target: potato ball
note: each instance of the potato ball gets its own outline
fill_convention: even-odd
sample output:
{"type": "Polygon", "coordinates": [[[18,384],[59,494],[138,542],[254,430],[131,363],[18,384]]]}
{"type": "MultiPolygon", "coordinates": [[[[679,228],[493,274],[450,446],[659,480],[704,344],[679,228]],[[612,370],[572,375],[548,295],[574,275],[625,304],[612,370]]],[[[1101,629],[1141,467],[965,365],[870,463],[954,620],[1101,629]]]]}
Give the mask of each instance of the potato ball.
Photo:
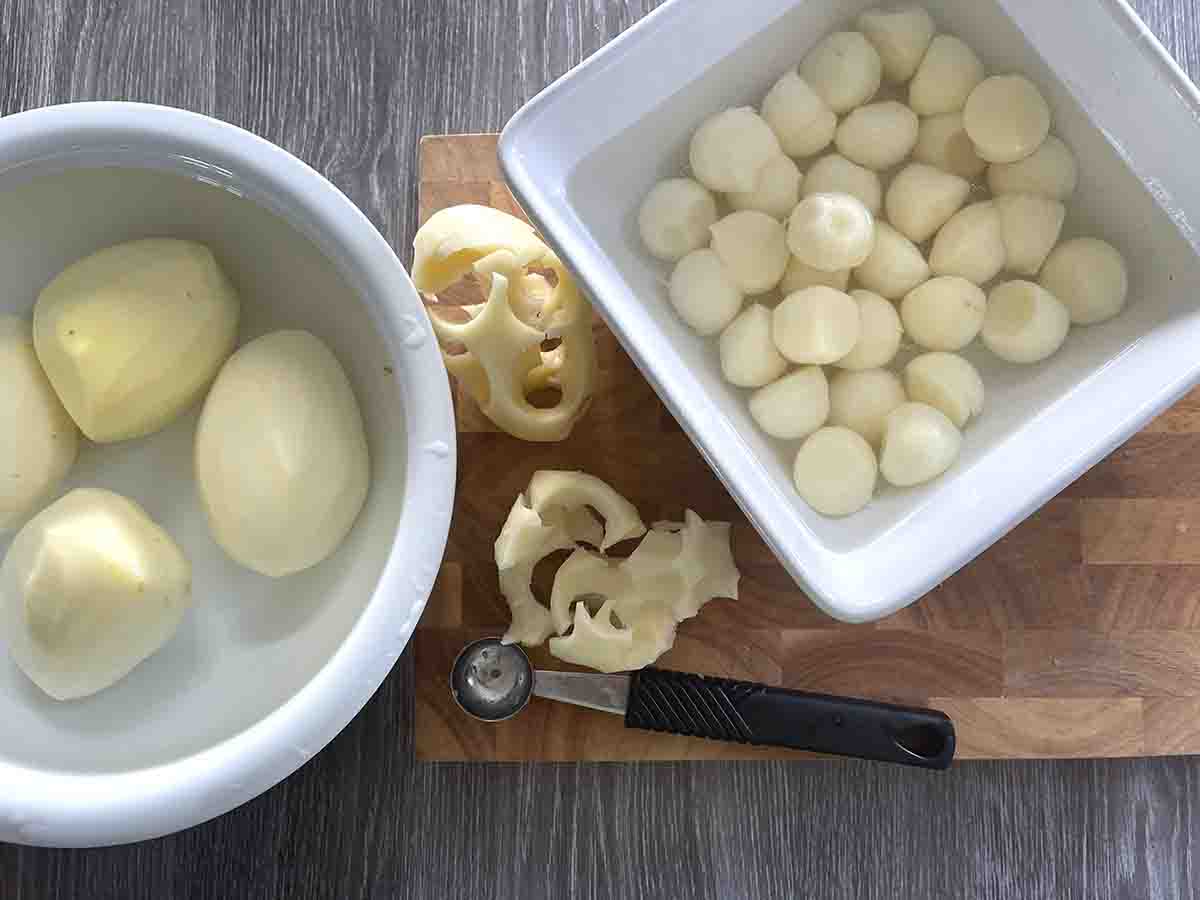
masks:
{"type": "Polygon", "coordinates": [[[983,173],[989,164],[980,158],[964,128],[961,112],[951,112],[928,117],[921,120],[916,144],[913,150],[914,159],[967,179],[974,179],[983,173]]]}
{"type": "Polygon", "coordinates": [[[882,74],[882,64],[878,52],[861,33],[845,31],[830,34],[811,49],[799,66],[799,73],[834,113],[840,115],[869,101],[879,88],[882,74]]]}
{"type": "Polygon", "coordinates": [[[749,401],[751,415],[762,430],[773,437],[785,440],[799,439],[817,430],[826,422],[829,412],[829,392],[827,379],[821,366],[808,366],[797,370],[754,392],[749,401]]]}
{"type": "Polygon", "coordinates": [[[749,192],[755,189],[760,171],[768,162],[782,152],[778,140],[769,125],[749,106],[724,110],[707,119],[692,136],[689,155],[691,168],[696,179],[711,190],[721,192],[749,192]]]}
{"type": "Polygon", "coordinates": [[[709,228],[718,218],[715,198],[704,186],[689,178],[668,178],[656,184],[643,201],[638,214],[638,223],[643,243],[652,255],[666,261],[677,261],[689,253],[707,245],[710,239],[709,228]]]}
{"type": "Polygon", "coordinates": [[[987,179],[989,188],[994,195],[1009,194],[1038,194],[1062,202],[1073,194],[1078,180],[1077,166],[1073,153],[1063,141],[1051,134],[1031,155],[1019,161],[1010,163],[994,163],[988,166],[987,179]]]}
{"type": "Polygon", "coordinates": [[[994,203],[999,215],[1002,235],[1006,250],[1006,269],[1020,274],[1034,275],[1039,271],[1058,240],[1065,217],[1065,207],[1060,202],[1040,195],[1026,194],[1006,194],[995,198],[994,203]]]}
{"type": "Polygon", "coordinates": [[[755,210],[742,210],[733,213],[714,223],[710,228],[712,238],[711,245],[733,279],[745,294],[759,294],[770,290],[776,286],[782,277],[790,257],[785,228],[780,222],[766,214],[755,210]]]}
{"type": "Polygon", "coordinates": [[[903,487],[924,483],[944,473],[957,458],[961,447],[961,434],[950,419],[938,409],[923,403],[909,402],[894,409],[887,417],[880,452],[880,471],[888,482],[896,486],[903,487]]]}
{"type": "Polygon", "coordinates": [[[856,198],[848,194],[814,194],[804,198],[796,207],[789,218],[787,230],[787,244],[791,252],[806,265],[827,271],[835,271],[854,267],[862,263],[870,253],[874,242],[874,218],[869,210],[856,198]]]}
{"type": "Polygon", "coordinates": [[[962,111],[973,89],[985,78],[984,66],[975,53],[961,40],[950,35],[940,34],[933,38],[909,85],[909,105],[920,117],[962,111]]]}
{"type": "Polygon", "coordinates": [[[729,324],[741,309],[744,297],[741,290],[715,252],[708,247],[691,252],[676,264],[669,281],[669,296],[673,307],[681,319],[699,335],[706,336],[717,334],[729,324]]]}
{"type": "Polygon", "coordinates": [[[1108,243],[1095,238],[1077,238],[1065,242],[1053,250],[1041,271],[1040,283],[1069,309],[1071,323],[1083,325],[1099,323],[1117,315],[1124,307],[1128,289],[1128,276],[1125,263],[1119,252],[1108,243]]]}
{"type": "Polygon", "coordinates": [[[824,286],[813,286],[789,295],[773,311],[772,334],[776,348],[788,359],[799,364],[821,365],[836,362],[854,349],[860,334],[859,306],[849,294],[824,286]]]}
{"type": "Polygon", "coordinates": [[[875,224],[875,240],[870,254],[854,271],[857,281],[866,288],[890,300],[897,300],[930,278],[930,268],[918,247],[884,221],[878,219],[875,224]]]}
{"type": "Polygon", "coordinates": [[[965,179],[923,163],[911,163],[896,175],[887,192],[885,204],[888,219],[895,228],[915,243],[922,243],[930,238],[962,207],[970,192],[970,184],[965,179]]]}
{"type": "Polygon", "coordinates": [[[956,275],[977,284],[988,282],[1004,268],[1007,256],[1006,247],[1002,234],[1001,217],[991,200],[968,205],[954,215],[939,231],[932,246],[929,263],[932,271],[937,275],[956,275]]]}
{"type": "Polygon", "coordinates": [[[723,331],[719,340],[719,351],[722,371],[727,381],[738,387],[760,387],[778,379],[787,370],[787,362],[777,349],[772,337],[772,312],[760,304],[753,304],[741,312],[723,331]]]}
{"type": "Polygon", "coordinates": [[[963,110],[963,124],[980,157],[992,163],[1011,163],[1028,157],[1042,144],[1049,132],[1051,117],[1049,107],[1037,87],[1025,77],[1018,75],[991,76],[979,83],[971,93],[963,110]]]}
{"type": "Polygon", "coordinates": [[[846,291],[849,281],[851,270],[847,269],[825,271],[808,266],[793,255],[779,285],[780,292],[784,297],[802,289],[816,285],[825,285],[841,291],[846,291]]]}
{"type": "Polygon", "coordinates": [[[800,495],[816,512],[829,516],[845,516],[858,511],[868,504],[874,492],[878,471],[874,452],[862,437],[849,429],[838,427],[824,427],[808,437],[797,453],[793,469],[795,488],[800,495]]]}
{"type": "Polygon", "coordinates": [[[915,358],[904,368],[904,386],[909,399],[932,406],[945,414],[960,431],[970,420],[978,417],[984,408],[985,390],[981,376],[972,364],[957,354],[941,352],[929,352],[915,358]]]}
{"type": "Polygon", "coordinates": [[[859,306],[860,324],[859,338],[852,351],[837,361],[836,366],[846,369],[858,370],[882,367],[894,358],[899,348],[903,333],[900,317],[893,304],[881,296],[870,291],[858,289],[851,292],[851,296],[859,306]]]}
{"type": "Polygon", "coordinates": [[[901,303],[900,313],[906,333],[918,344],[930,350],[955,351],[969,344],[978,334],[983,323],[986,309],[986,297],[978,286],[963,278],[955,276],[938,276],[924,283],[905,296],[901,303]]]}
{"type": "Polygon", "coordinates": [[[873,8],[862,13],[855,22],[858,28],[876,49],[881,59],[883,78],[894,83],[906,83],[915,73],[936,31],[935,24],[927,11],[920,6],[907,5],[895,8],[873,8]]]}
{"type": "Polygon", "coordinates": [[[837,125],[837,118],[811,86],[794,71],[790,71],[779,79],[762,100],[762,116],[775,133],[784,153],[793,157],[804,157],[816,154],[829,145],[833,139],[837,125]]]}
{"type": "Polygon", "coordinates": [[[879,176],[873,171],[850,161],[838,154],[830,154],[815,162],[805,176],[801,189],[801,197],[819,193],[843,193],[852,195],[861,201],[874,215],[878,214],[882,206],[883,191],[879,176]]]}
{"type": "Polygon", "coordinates": [[[830,424],[849,428],[859,434],[873,446],[878,446],[882,438],[886,417],[894,409],[905,402],[907,398],[900,378],[894,373],[885,369],[847,370],[836,372],[830,379],[830,424]]]}
{"type": "Polygon", "coordinates": [[[802,177],[799,169],[789,156],[780,154],[765,165],[760,171],[755,189],[750,192],[731,192],[725,196],[733,210],[757,210],[779,220],[786,218],[799,201],[799,193],[802,177]]]}
{"type": "Polygon", "coordinates": [[[1033,282],[1017,280],[999,285],[992,290],[988,298],[987,311],[981,331],[982,342],[997,356],[1009,362],[1024,364],[1034,363],[1046,359],[1060,348],[1066,338],[1070,325],[1070,315],[1066,306],[1047,290],[1033,282]]]}
{"type": "Polygon", "coordinates": [[[889,169],[905,160],[912,151],[918,139],[919,123],[917,116],[907,107],[895,101],[884,101],[859,107],[844,118],[838,127],[835,139],[837,148],[843,156],[860,165],[875,170],[889,169]]]}

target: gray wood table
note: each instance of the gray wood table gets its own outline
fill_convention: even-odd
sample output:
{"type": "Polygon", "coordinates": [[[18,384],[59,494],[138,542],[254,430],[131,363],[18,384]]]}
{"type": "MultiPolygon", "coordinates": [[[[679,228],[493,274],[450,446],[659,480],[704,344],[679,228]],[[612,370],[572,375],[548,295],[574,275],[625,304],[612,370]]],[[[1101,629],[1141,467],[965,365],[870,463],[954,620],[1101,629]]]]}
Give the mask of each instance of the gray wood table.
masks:
{"type": "MultiPolygon", "coordinates": [[[[0,846],[0,900],[100,898],[509,898],[957,898],[1189,898],[1200,896],[1200,759],[963,764],[946,776],[852,763],[497,766],[414,766],[411,751],[411,665],[403,660],[363,712],[324,752],[273,791],[215,821],[178,835],[130,847],[89,851],[52,851],[0,846]]],[[[416,145],[422,133],[496,130],[532,94],[649,11],[653,0],[0,0],[0,114],[72,99],[131,99],[176,105],[221,117],[280,144],[327,175],[360,206],[404,257],[416,226],[416,145]]],[[[1134,0],[1134,5],[1194,80],[1200,81],[1200,4],[1195,0],[1134,0]]]]}

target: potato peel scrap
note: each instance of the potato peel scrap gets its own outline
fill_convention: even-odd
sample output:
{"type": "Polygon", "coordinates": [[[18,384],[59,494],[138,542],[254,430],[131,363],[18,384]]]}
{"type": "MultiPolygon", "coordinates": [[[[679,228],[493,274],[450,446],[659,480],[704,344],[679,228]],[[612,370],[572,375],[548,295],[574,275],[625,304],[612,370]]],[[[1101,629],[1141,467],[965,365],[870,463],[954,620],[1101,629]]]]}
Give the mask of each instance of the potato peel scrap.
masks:
{"type": "Polygon", "coordinates": [[[482,282],[489,297],[485,304],[465,308],[470,320],[455,324],[430,314],[448,371],[460,380],[488,418],[505,432],[524,440],[542,442],[563,440],[589,406],[597,376],[591,309],[558,256],[539,239],[532,228],[517,218],[487,207],[467,204],[439,211],[418,231],[414,244],[413,280],[420,292],[435,295],[473,272],[482,282]],[[562,393],[557,405],[542,409],[529,403],[528,394],[553,387],[562,393]],[[446,353],[446,344],[461,344],[466,352],[459,354],[446,353]],[[543,352],[541,343],[556,338],[560,346],[543,352]],[[552,271],[555,285],[531,268],[552,271]]]}

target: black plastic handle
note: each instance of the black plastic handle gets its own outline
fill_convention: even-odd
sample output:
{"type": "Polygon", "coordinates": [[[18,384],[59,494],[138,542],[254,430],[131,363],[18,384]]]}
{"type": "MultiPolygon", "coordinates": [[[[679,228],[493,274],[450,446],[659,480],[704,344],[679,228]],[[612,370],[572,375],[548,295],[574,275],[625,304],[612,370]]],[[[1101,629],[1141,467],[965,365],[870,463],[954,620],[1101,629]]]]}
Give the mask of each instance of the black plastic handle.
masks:
{"type": "Polygon", "coordinates": [[[625,720],[627,727],[741,743],[777,746],[934,769],[949,768],[955,752],[955,733],[952,721],[940,711],[783,689],[766,685],[651,668],[633,672],[625,720]]]}

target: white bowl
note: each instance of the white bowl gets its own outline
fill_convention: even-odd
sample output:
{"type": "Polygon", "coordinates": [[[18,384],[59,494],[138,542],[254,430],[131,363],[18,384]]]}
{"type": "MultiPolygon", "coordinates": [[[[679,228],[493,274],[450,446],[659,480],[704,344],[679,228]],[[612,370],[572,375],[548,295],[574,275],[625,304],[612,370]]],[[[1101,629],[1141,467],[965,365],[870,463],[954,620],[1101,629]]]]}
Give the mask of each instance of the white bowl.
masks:
{"type": "Polygon", "coordinates": [[[1040,85],[1052,105],[1055,130],[1078,154],[1081,178],[1064,233],[1101,236],[1122,249],[1131,269],[1131,298],[1124,314],[1106,324],[1073,330],[1062,352],[1032,368],[1003,365],[984,352],[973,355],[989,389],[986,414],[967,430],[961,459],[948,475],[918,489],[884,491],[865,511],[838,521],[811,512],[793,490],[789,464],[796,447],[763,437],[748,414],[746,394],[721,380],[714,341],[696,337],[674,316],[664,295],[667,268],[651,260],[640,245],[635,215],[640,200],[656,180],[685,170],[689,136],[703,118],[724,107],[758,103],[765,91],[822,36],[849,25],[870,2],[838,0],[672,0],[527,104],[508,125],[501,140],[501,162],[516,196],[581,281],[622,343],[798,583],[827,613],[849,622],[876,619],[912,602],[965,564],[1147,422],[1200,378],[1200,183],[1194,168],[1200,149],[1200,95],[1122,0],[927,0],[940,29],[957,34],[977,50],[991,72],[1023,71],[1040,85]]]}
{"type": "Polygon", "coordinates": [[[418,296],[395,254],[365,216],[328,181],[285,151],[233,126],[180,110],[126,103],[88,103],[35,110],[0,119],[0,313],[28,313],[42,285],[70,262],[107,245],[148,235],[188,236],[208,243],[238,287],[243,301],[242,340],[282,327],[308,329],[330,344],[351,378],[368,428],[373,477],[369,499],[350,536],[333,557],[305,573],[275,581],[242,569],[223,554],[208,533],[192,481],[192,444],[197,410],[155,436],[121,445],[85,448],[67,486],[107,486],[136,500],[176,538],[194,565],[194,604],[174,640],[112,688],[79,702],[57,703],[40,692],[0,650],[0,842],[79,846],[135,841],[194,825],[243,803],[289,775],[333,738],[371,697],[405,647],[430,591],[446,541],[454,488],[455,438],[447,379],[418,296]]]}

